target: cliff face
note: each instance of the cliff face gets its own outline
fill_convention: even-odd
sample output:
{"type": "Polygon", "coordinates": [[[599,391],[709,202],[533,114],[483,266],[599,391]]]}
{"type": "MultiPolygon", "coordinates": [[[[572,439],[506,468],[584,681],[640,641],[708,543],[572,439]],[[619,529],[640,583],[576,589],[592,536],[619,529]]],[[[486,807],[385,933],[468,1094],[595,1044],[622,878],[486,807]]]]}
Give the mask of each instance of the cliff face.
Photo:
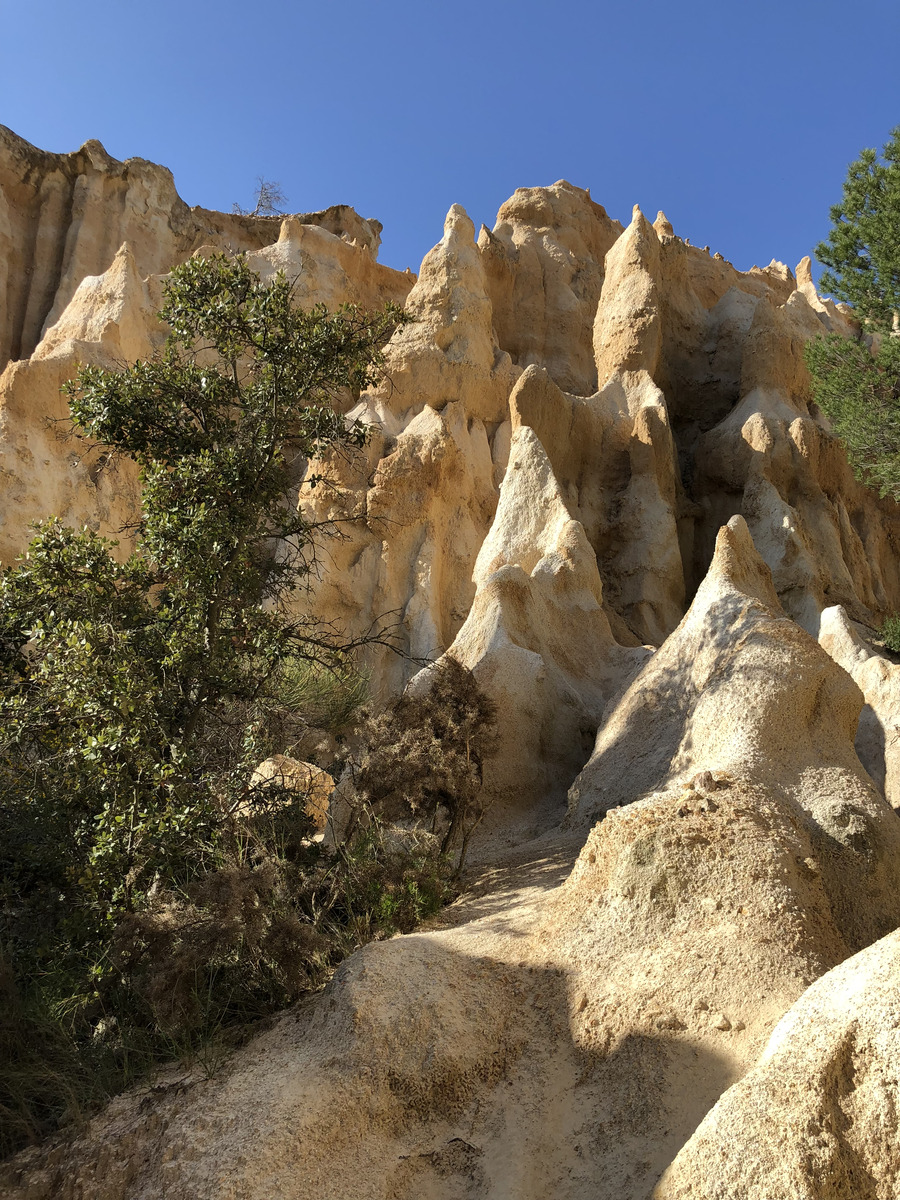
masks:
{"type": "MultiPolygon", "coordinates": [[[[274,241],[280,224],[279,218],[241,216],[188,207],[178,196],[170,171],[140,158],[121,163],[110,157],[99,142],[90,141],[71,155],[42,152],[0,125],[0,370],[11,360],[28,358],[69,304],[83,279],[106,272],[123,243],[128,243],[140,277],[165,272],[204,245],[236,251],[254,251],[274,241]]],[[[349,206],[334,206],[326,211],[302,215],[302,221],[357,243],[375,257],[380,243],[381,223],[360,218],[349,206]]]]}
{"type": "Polygon", "coordinates": [[[816,295],[807,263],[744,271],[677,238],[662,212],[652,224],[636,209],[626,229],[569,183],[518,190],[480,234],[457,205],[416,278],[376,263],[379,226],[342,207],[273,222],[187,209],[162,167],[113,161],[93,142],[72,156],[45,155],[7,133],[0,147],[0,345],[10,360],[0,380],[1,555],[8,561],[25,543],[27,521],[51,513],[113,531],[137,504],[131,465],[74,453],[46,420],[63,415],[57,388],[80,360],[111,364],[151,353],[163,335],[154,318],[164,271],[201,247],[244,250],[264,278],[282,266],[297,279],[301,303],[402,300],[414,318],[387,346],[389,377],[354,408],[374,429],[357,461],[328,463],[336,487],[316,493],[311,515],[345,522],[312,595],[319,614],[358,633],[386,613],[399,614],[408,658],[374,656],[375,680],[386,694],[399,689],[421,661],[452,651],[500,704],[500,744],[487,781],[497,800],[480,850],[485,875],[436,928],[365,949],[346,961],[329,987],[244,1048],[215,1080],[181,1077],[155,1099],[122,1097],[68,1150],[38,1151],[6,1167],[7,1194],[18,1197],[403,1198],[684,1197],[842,1200],[896,1195],[897,1013],[896,929],[900,922],[899,756],[900,669],[876,653],[863,636],[900,605],[900,510],[857,485],[824,419],[811,407],[801,347],[822,331],[852,332],[849,315],[816,295]]]}
{"type": "Polygon", "coordinates": [[[134,512],[139,494],[130,464],[92,453],[65,438],[61,422],[68,412],[58,390],[80,362],[109,366],[153,353],[165,336],[153,316],[161,299],[160,276],[199,249],[259,254],[256,266],[264,274],[282,265],[304,275],[299,290],[304,301],[336,304],[352,299],[368,305],[405,298],[413,279],[376,263],[381,223],[362,219],[347,205],[286,220],[217,213],[183,204],[169,170],[140,159],[116,162],[95,141],[66,156],[41,152],[0,125],[0,473],[5,491],[0,521],[0,560],[10,562],[27,544],[31,522],[55,513],[71,524],[90,524],[113,536],[134,512]]]}

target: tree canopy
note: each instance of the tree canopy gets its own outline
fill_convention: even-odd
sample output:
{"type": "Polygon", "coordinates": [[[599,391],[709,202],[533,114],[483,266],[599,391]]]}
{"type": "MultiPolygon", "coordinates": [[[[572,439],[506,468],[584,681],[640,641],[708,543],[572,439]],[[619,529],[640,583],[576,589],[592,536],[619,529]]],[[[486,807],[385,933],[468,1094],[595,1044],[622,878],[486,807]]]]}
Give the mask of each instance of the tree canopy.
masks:
{"type": "Polygon", "coordinates": [[[884,495],[900,501],[900,340],[895,335],[900,307],[900,126],[893,131],[880,157],[874,149],[865,149],[849,167],[841,202],[831,209],[832,228],[828,240],[817,245],[816,256],[829,268],[821,275],[820,288],[849,303],[860,325],[856,340],[834,334],[811,341],[805,349],[814,400],[830,420],[835,432],[844,442],[855,476],[884,495]]]}
{"type": "Polygon", "coordinates": [[[816,246],[816,256],[828,269],[821,276],[819,288],[852,305],[856,314],[873,329],[889,329],[900,310],[900,126],[892,131],[880,157],[876,149],[868,148],[849,166],[841,201],[830,209],[832,227],[827,240],[816,246]]]}

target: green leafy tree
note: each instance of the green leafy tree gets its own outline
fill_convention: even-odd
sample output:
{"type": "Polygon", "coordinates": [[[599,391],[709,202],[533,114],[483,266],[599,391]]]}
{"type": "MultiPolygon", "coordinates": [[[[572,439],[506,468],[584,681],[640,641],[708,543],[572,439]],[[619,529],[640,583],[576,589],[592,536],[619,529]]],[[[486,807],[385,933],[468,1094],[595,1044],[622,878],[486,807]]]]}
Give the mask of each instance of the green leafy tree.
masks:
{"type": "Polygon", "coordinates": [[[234,813],[266,805],[248,782],[253,766],[272,749],[270,731],[279,717],[278,681],[289,663],[310,663],[341,669],[359,643],[305,615],[300,591],[314,562],[314,530],[298,503],[298,489],[322,483],[305,470],[310,459],[359,447],[366,429],[339,416],[334,399],[377,378],[381,346],[404,314],[393,308],[371,315],[353,308],[298,310],[283,275],[264,286],[242,258],[191,259],[169,275],[161,317],[172,331],[161,356],[116,373],[85,366],[68,388],[73,422],[82,435],[135,458],[143,480],[143,502],[132,554],[87,529],[73,530],[52,519],[41,526],[25,557],[0,580],[0,938],[17,965],[26,958],[38,972],[64,958],[81,980],[113,972],[113,933],[122,920],[164,890],[182,887],[222,864],[223,844],[248,846],[249,834],[235,835],[234,813]]]}
{"type": "Polygon", "coordinates": [[[861,325],[858,339],[847,339],[835,334],[808,343],[805,356],[811,375],[813,397],[845,445],[856,477],[885,496],[900,500],[900,340],[896,337],[900,300],[900,127],[894,130],[880,157],[875,149],[866,149],[849,168],[841,202],[831,209],[832,228],[828,240],[817,245],[816,256],[829,268],[821,275],[820,288],[849,303],[861,325]]]}

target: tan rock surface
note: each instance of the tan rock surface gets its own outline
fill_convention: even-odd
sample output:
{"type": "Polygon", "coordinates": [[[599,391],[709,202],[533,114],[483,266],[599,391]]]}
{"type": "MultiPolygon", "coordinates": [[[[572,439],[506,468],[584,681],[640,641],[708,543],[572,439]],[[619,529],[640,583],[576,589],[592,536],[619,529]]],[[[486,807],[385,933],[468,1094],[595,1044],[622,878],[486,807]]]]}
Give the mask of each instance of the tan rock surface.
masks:
{"type": "MultiPolygon", "coordinates": [[[[495,465],[495,483],[502,478],[513,428],[530,423],[544,444],[573,517],[583,524],[603,577],[607,608],[620,638],[658,643],[675,627],[710,560],[717,529],[736,511],[746,516],[789,612],[814,632],[822,607],[839,598],[862,620],[885,611],[900,592],[894,508],[859,488],[822,423],[808,414],[802,343],[832,321],[827,308],[815,308],[782,264],[744,273],[675,237],[665,218],[652,227],[640,213],[607,252],[604,271],[597,266],[600,247],[610,244],[610,222],[584,193],[560,183],[548,189],[522,189],[502,210],[494,233],[479,235],[480,266],[471,250],[468,219],[452,210],[443,241],[429,254],[410,302],[420,320],[395,338],[390,384],[367,399],[365,413],[387,435],[386,451],[424,404],[440,408],[452,396],[483,420],[495,465]],[[587,373],[586,297],[599,291],[593,331],[596,366],[587,373]],[[573,254],[582,255],[584,292],[578,301],[569,272],[573,254]],[[592,396],[563,391],[555,380],[584,394],[597,376],[604,386],[592,396]],[[566,337],[572,374],[562,368],[559,348],[566,337]],[[513,383],[506,418],[502,392],[513,383]],[[543,320],[546,342],[533,334],[543,320]]],[[[430,524],[440,540],[446,541],[454,518],[435,514],[430,524]]],[[[410,592],[394,601],[399,610],[420,605],[410,592]]],[[[378,615],[364,605],[359,623],[368,624],[378,615]]],[[[455,577],[450,590],[463,594],[468,580],[455,577]]],[[[404,674],[384,668],[397,686],[404,674]]],[[[394,557],[389,538],[381,557],[394,557]]]]}
{"type": "Polygon", "coordinates": [[[424,257],[419,275],[404,305],[413,320],[394,335],[386,350],[389,381],[377,394],[377,403],[387,412],[409,419],[427,405],[440,411],[448,402],[460,402],[468,415],[494,427],[505,418],[508,393],[519,371],[499,346],[493,328],[492,309],[484,267],[474,240],[474,226],[462,206],[453,205],[446,216],[443,239],[424,257]]]}
{"type": "Polygon", "coordinates": [[[136,475],[131,465],[65,439],[67,408],[58,390],[81,363],[95,363],[111,369],[152,353],[165,335],[154,316],[161,302],[161,275],[202,247],[207,251],[249,251],[254,268],[266,277],[282,266],[296,282],[302,304],[355,302],[376,308],[388,300],[402,303],[415,278],[376,263],[381,224],[361,219],[348,205],[288,218],[255,218],[188,208],[177,195],[170,171],[138,158],[118,163],[95,141],[71,155],[45,154],[0,126],[0,476],[4,483],[4,502],[0,520],[0,561],[9,562],[28,545],[31,523],[52,514],[77,527],[85,523],[113,537],[136,514],[136,475]]]}
{"type": "Polygon", "coordinates": [[[822,613],[819,635],[820,643],[836,662],[848,672],[861,689],[865,700],[855,738],[855,747],[861,762],[894,809],[900,809],[900,665],[875,652],[862,638],[840,606],[833,606],[822,613]]]}
{"type": "MultiPolygon", "coordinates": [[[[204,244],[234,251],[254,250],[274,242],[280,220],[219,213],[186,206],[177,194],[170,171],[140,158],[119,162],[108,155],[98,141],[90,141],[72,155],[42,152],[1,125],[0,129],[0,370],[8,360],[26,358],[33,352],[45,330],[59,319],[84,277],[105,273],[122,244],[129,242],[140,277],[163,273],[204,244]]],[[[304,214],[302,220],[363,246],[374,259],[380,242],[380,223],[361,219],[349,206],[335,206],[320,213],[304,214]]]]}
{"type": "MultiPolygon", "coordinates": [[[[471,572],[498,502],[494,482],[495,470],[486,428],[480,420],[468,418],[461,402],[453,402],[439,412],[426,404],[393,439],[377,433],[366,451],[351,462],[330,460],[324,467],[333,484],[314,492],[307,509],[316,520],[333,522],[339,536],[322,545],[320,570],[313,592],[316,610],[345,630],[360,635],[373,628],[385,628],[406,656],[374,648],[371,657],[373,692],[385,697],[398,692],[424,661],[432,661],[446,650],[466,618],[475,590],[471,572]]],[[[363,419],[378,419],[369,410],[363,419]]]]}
{"type": "Polygon", "coordinates": [[[484,771],[487,788],[514,814],[555,824],[560,819],[565,790],[588,756],[605,704],[647,656],[647,649],[620,646],[614,638],[603,605],[602,586],[595,557],[580,523],[571,517],[543,447],[532,429],[520,424],[512,437],[509,461],[494,522],[482,546],[474,568],[475,597],[466,620],[447,652],[473,672],[480,685],[497,704],[499,747],[484,771]]]}
{"type": "MultiPolygon", "coordinates": [[[[364,948],[344,963],[324,993],[289,1013],[237,1054],[218,1077],[205,1081],[174,1075],[154,1094],[150,1120],[141,1093],[120,1099],[65,1151],[26,1154],[4,1168],[5,1196],[35,1200],[90,1194],[96,1200],[182,1200],[221,1197],[345,1200],[567,1196],[572,1200],[646,1200],[667,1166],[687,1161],[689,1182],[712,1187],[722,1172],[775,1161],[749,1144],[737,1164],[727,1156],[737,1137],[713,1145],[715,1169],[696,1170],[690,1155],[706,1153],[694,1130],[722,1094],[725,1111],[781,1018],[815,980],[900,916],[900,888],[885,892],[874,866],[895,854],[900,818],[873,803],[850,744],[861,699],[853,683],[804,632],[778,612],[768,572],[739,520],[723,534],[707,588],[691,610],[701,643],[715,645],[722,732],[731,771],[719,770],[715,745],[695,721],[694,776],[612,812],[592,829],[570,873],[581,838],[544,837],[488,870],[437,928],[364,948]],[[792,692],[800,701],[783,738],[799,744],[799,788],[773,775],[792,692]],[[751,685],[771,698],[763,710],[775,749],[768,754],[754,706],[726,701],[751,685]],[[768,647],[785,669],[762,675],[759,655],[768,647]],[[834,861],[846,877],[844,893],[835,885],[834,861]],[[819,757],[805,762],[803,745],[819,747],[819,757]]],[[[796,1077],[814,1080],[810,1111],[827,1091],[834,1021],[825,1027],[809,1073],[809,1055],[795,1054],[796,1077]]],[[[697,676],[690,658],[666,655],[668,645],[685,646],[684,626],[642,671],[667,660],[669,691],[690,693],[697,676]]],[[[884,1072],[872,1066],[856,1111],[872,1115],[879,1130],[889,1109],[876,1088],[884,1072]]],[[[648,728],[636,721],[619,729],[624,754],[639,763],[648,728]]],[[[755,1112],[752,1129],[802,1129],[803,1105],[796,1125],[755,1112]]]]}
{"type": "Polygon", "coordinates": [[[174,1073],[161,1090],[120,1098],[71,1145],[36,1151],[5,1168],[5,1194],[20,1200],[262,1197],[402,1200],[647,1198],[667,1165],[666,1196],[801,1195],[812,1162],[835,1196],[885,1197],[897,1171],[887,1141],[894,1057],[889,1041],[891,938],[830,976],[827,971],[900,923],[900,822],[856,758],[894,798],[894,667],[859,641],[851,622],[876,623],[900,604],[900,513],[854,482],[841,448],[808,400],[802,344],[823,330],[853,331],[847,312],[816,295],[807,263],[744,271],[679,239],[663,213],[651,225],[637,209],[626,230],[571,184],[518,190],[480,237],[457,205],[416,280],[375,262],[380,227],[342,206],[281,221],[188,210],[165,169],[137,160],[117,164],[94,142],[72,155],[46,155],[0,129],[0,367],[0,468],[4,485],[0,558],[23,548],[28,520],[51,514],[113,532],[137,504],[133,467],[57,439],[61,385],[79,361],[110,365],[153,351],[161,274],[201,247],[248,251],[260,273],[293,272],[303,303],[404,299],[414,318],[388,346],[389,378],[350,409],[374,425],[369,445],[355,460],[328,463],[334,486],[317,490],[310,513],[341,530],[322,550],[315,611],[355,634],[391,621],[406,658],[373,652],[373,684],[385,698],[450,647],[501,702],[502,748],[489,783],[503,799],[474,889],[434,929],[366,948],[345,963],[326,992],[283,1016],[209,1081],[174,1073]],[[555,819],[564,787],[581,770],[571,790],[570,829],[510,851],[508,844],[555,819]],[[801,1015],[754,1069],[775,1024],[793,1004],[801,1015]],[[783,1063],[806,1094],[802,1104],[777,1082],[783,1063]],[[861,1017],[848,980],[859,979],[869,1016],[861,1017]]]}
{"type": "Polygon", "coordinates": [[[330,798],[334,790],[335,782],[331,775],[314,764],[306,762],[278,753],[260,764],[251,776],[250,787],[270,783],[274,783],[303,797],[306,812],[320,832],[325,829],[328,819],[330,798]]]}
{"type": "MultiPolygon", "coordinates": [[[[117,164],[95,142],[73,155],[45,155],[6,131],[0,147],[0,264],[8,353],[51,356],[53,370],[17,372],[5,381],[0,401],[9,411],[0,450],[10,495],[0,553],[7,560],[27,543],[29,522],[50,512],[112,532],[131,511],[133,483],[107,473],[104,491],[50,438],[43,419],[58,415],[65,348],[76,342],[82,360],[130,359],[150,346],[156,330],[142,328],[159,294],[152,277],[201,247],[247,250],[264,276],[282,266],[295,277],[302,303],[404,299],[415,318],[389,347],[390,379],[359,408],[382,432],[355,480],[342,479],[343,497],[325,506],[356,521],[345,546],[324,551],[331,562],[319,603],[322,615],[364,630],[389,612],[401,615],[402,647],[415,657],[444,651],[459,628],[474,595],[470,573],[493,514],[514,423],[531,423],[545,446],[574,517],[583,524],[603,577],[606,607],[620,639],[659,643],[674,627],[709,563],[717,527],[737,511],[746,517],[788,611],[814,633],[821,608],[840,601],[854,618],[872,622],[900,603],[896,510],[856,485],[820,419],[808,414],[800,350],[804,340],[822,328],[851,328],[843,311],[818,298],[804,263],[795,278],[781,263],[744,273],[679,239],[662,213],[653,227],[638,212],[624,232],[587,193],[563,181],[548,188],[521,189],[501,208],[494,230],[474,242],[474,228],[461,208],[450,209],[443,239],[426,258],[419,281],[376,263],[380,226],[343,206],[280,221],[190,210],[178,200],[169,172],[137,159],[117,164]],[[460,504],[432,505],[415,538],[399,512],[400,541],[393,545],[390,495],[402,461],[394,456],[398,438],[426,407],[439,412],[458,403],[472,425],[468,439],[444,431],[464,454],[431,455],[422,480],[429,492],[462,491],[460,504]],[[543,391],[558,398],[535,425],[535,382],[516,384],[523,367],[548,372],[543,391]],[[411,541],[455,546],[435,570],[425,561],[410,571],[411,541]],[[484,498],[483,439],[493,458],[493,500],[484,498]],[[360,525],[374,481],[378,529],[360,525]],[[457,537],[460,510],[473,514],[471,527],[457,537]]],[[[413,668],[396,668],[380,657],[375,674],[389,691],[401,686],[413,668]]]]}
{"type": "Polygon", "coordinates": [[[814,983],[780,1021],[757,1065],[719,1100],[670,1166],[652,1197],[658,1200],[894,1200],[900,1187],[900,1153],[896,1127],[900,1066],[897,1028],[900,1017],[900,933],[895,932],[839,965],[814,983]]]}
{"type": "Polygon", "coordinates": [[[518,366],[542,365],[560,387],[582,396],[596,392],[597,380],[592,344],[592,329],[603,283],[605,256],[623,229],[588,193],[562,180],[547,188],[520,188],[501,206],[492,232],[482,226],[478,239],[494,313],[494,322],[499,342],[518,366]]]}
{"type": "Polygon", "coordinates": [[[744,520],[736,516],[721,530],[710,572],[677,630],[643,668],[604,720],[592,757],[570,790],[570,823],[587,825],[600,815],[653,791],[686,785],[700,772],[720,773],[761,787],[767,794],[794,809],[807,830],[838,927],[850,948],[857,949],[900,922],[900,820],[877,792],[852,749],[863,698],[857,686],[779,606],[768,569],[755,550],[744,520]],[[863,909],[854,890],[863,885],[871,899],[863,909]]]}

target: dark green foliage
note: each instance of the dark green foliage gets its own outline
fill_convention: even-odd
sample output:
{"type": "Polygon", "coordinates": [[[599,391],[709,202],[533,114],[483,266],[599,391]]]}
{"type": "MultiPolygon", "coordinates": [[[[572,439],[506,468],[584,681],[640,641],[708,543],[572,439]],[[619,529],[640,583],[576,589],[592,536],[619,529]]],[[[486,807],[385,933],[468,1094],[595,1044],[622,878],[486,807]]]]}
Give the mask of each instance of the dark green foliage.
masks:
{"type": "Polygon", "coordinates": [[[442,817],[446,821],[440,848],[444,854],[458,848],[460,870],[472,832],[483,818],[488,798],[482,787],[484,761],[495,745],[496,706],[478,685],[472,673],[447,655],[433,667],[420,693],[405,692],[392,706],[382,712],[369,714],[361,731],[366,750],[353,775],[357,793],[370,810],[391,821],[427,818],[436,829],[442,817]]]}
{"type": "Polygon", "coordinates": [[[377,819],[335,856],[315,844],[303,797],[270,783],[250,786],[253,768],[272,752],[288,753],[311,715],[337,731],[362,698],[352,642],[303,614],[302,587],[314,560],[314,533],[297,503],[309,459],[361,446],[366,430],[346,423],[332,402],[376,378],[382,344],[404,314],[393,308],[370,316],[354,309],[298,311],[283,276],[264,287],[242,258],[191,259],[169,276],[161,316],[172,332],[163,355],[118,373],[85,367],[67,390],[76,431],[138,461],[144,497],[133,552],[52,519],[40,527],[27,555],[0,580],[0,944],[8,977],[0,1077],[0,1140],[4,1149],[37,1136],[157,1060],[201,1045],[296,998],[361,940],[406,928],[446,894],[445,866],[433,848],[397,857],[384,852],[377,819]]]}
{"type": "Polygon", "coordinates": [[[900,615],[892,615],[884,621],[881,631],[882,638],[887,648],[896,654],[900,654],[900,615]]]}
{"type": "Polygon", "coordinates": [[[833,226],[828,239],[816,247],[816,257],[829,268],[821,276],[820,289],[852,304],[857,315],[873,329],[890,330],[895,312],[900,314],[900,131],[899,127],[893,130],[880,158],[875,149],[863,149],[859,159],[851,164],[843,188],[842,201],[829,210],[833,226]]]}
{"type": "Polygon", "coordinates": [[[17,829],[33,810],[67,848],[63,893],[77,889],[80,915],[96,929],[133,906],[152,884],[194,873],[211,851],[223,801],[244,782],[265,747],[272,678],[292,659],[341,668],[353,646],[289,607],[311,561],[312,532],[295,499],[297,468],[326,445],[333,450],[361,444],[365,430],[347,425],[329,402],[339,390],[371,381],[380,345],[399,318],[395,310],[370,318],[354,310],[301,312],[291,306],[291,288],[282,276],[264,288],[242,259],[191,260],[171,274],[161,315],[172,331],[164,356],[116,374],[85,367],[69,390],[73,419],[87,436],[133,455],[143,471],[143,505],[136,552],[120,563],[112,546],[88,530],[74,532],[52,520],[41,529],[25,560],[0,582],[0,643],[5,684],[0,709],[0,820],[11,815],[17,829]]]}
{"type": "Polygon", "coordinates": [[[830,420],[836,433],[844,443],[854,474],[864,483],[878,490],[880,495],[900,499],[900,339],[883,335],[879,350],[874,353],[864,341],[833,335],[807,343],[806,360],[811,372],[814,399],[830,420]]]}
{"type": "Polygon", "coordinates": [[[816,256],[830,269],[822,273],[819,287],[850,303],[862,326],[858,340],[849,340],[833,335],[808,343],[805,358],[810,370],[814,400],[830,420],[845,445],[856,477],[885,496],[900,499],[900,343],[892,334],[900,313],[900,128],[893,130],[880,158],[874,149],[865,149],[858,160],[850,165],[841,203],[830,209],[833,225],[828,241],[817,245],[816,256]]]}
{"type": "Polygon", "coordinates": [[[62,1122],[79,1117],[86,1106],[104,1096],[102,1064],[80,1047],[62,1022],[49,1011],[46,998],[36,989],[30,997],[22,994],[7,963],[0,959],[0,1157],[51,1132],[62,1122]]]}

